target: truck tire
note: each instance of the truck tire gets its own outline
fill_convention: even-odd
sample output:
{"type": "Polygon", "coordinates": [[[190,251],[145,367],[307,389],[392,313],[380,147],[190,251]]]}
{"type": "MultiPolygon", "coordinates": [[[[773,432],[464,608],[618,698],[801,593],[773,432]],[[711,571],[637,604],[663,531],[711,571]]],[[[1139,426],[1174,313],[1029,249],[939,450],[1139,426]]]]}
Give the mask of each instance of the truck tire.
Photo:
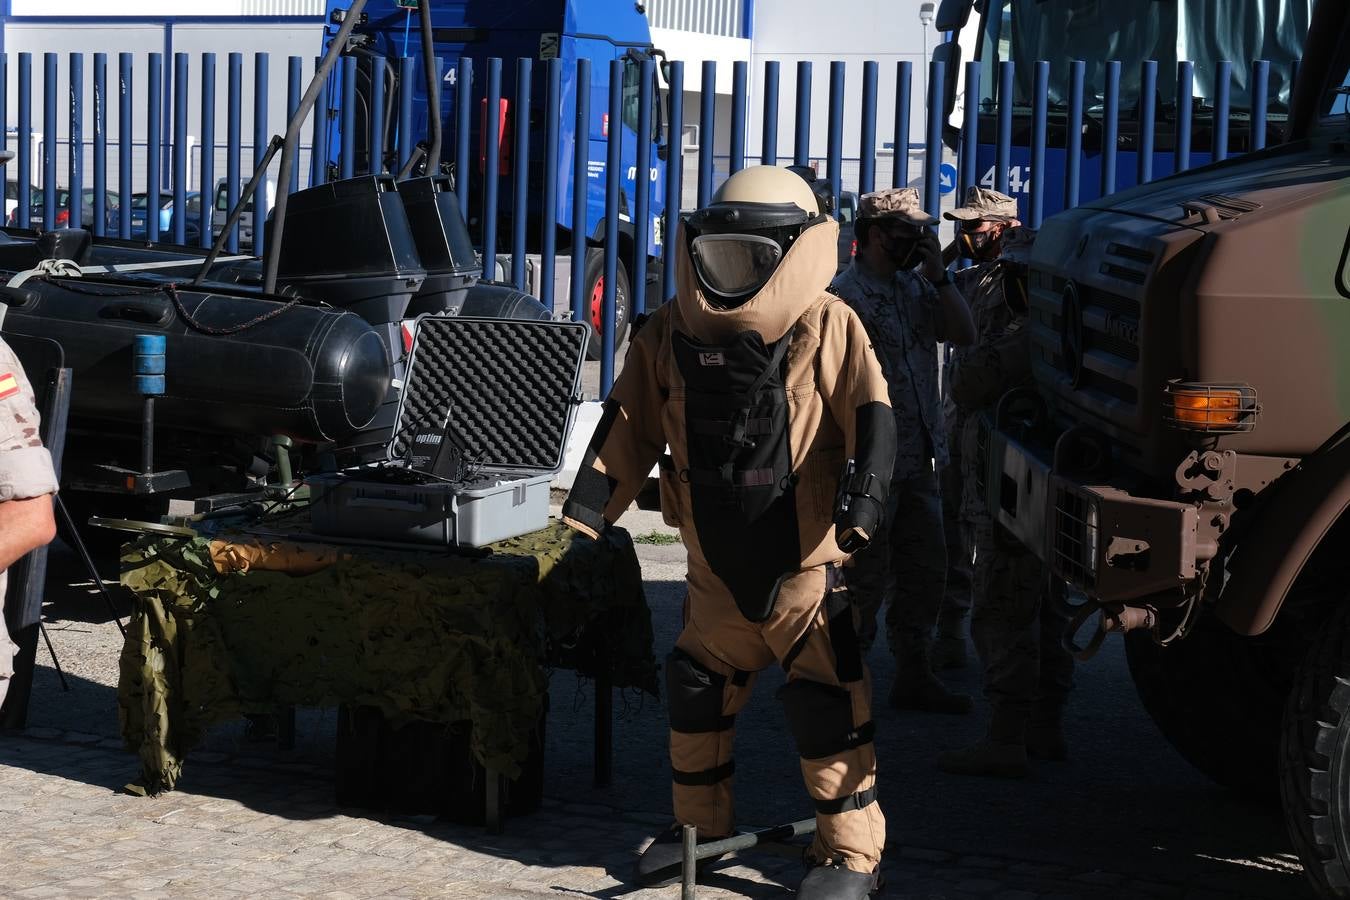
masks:
{"type": "MultiPolygon", "coordinates": [[[[592,332],[587,351],[587,359],[600,360],[602,348],[602,323],[604,284],[604,252],[602,248],[592,248],[587,251],[585,274],[586,289],[584,295],[587,320],[591,324],[592,332]]],[[[622,258],[618,261],[618,281],[615,298],[615,331],[614,342],[616,357],[626,335],[631,314],[631,297],[629,277],[622,258]]]]}
{"type": "Polygon", "coordinates": [[[1280,785],[1287,830],[1308,876],[1320,897],[1350,898],[1350,632],[1350,608],[1339,609],[1320,630],[1296,676],[1294,687],[1285,706],[1280,754],[1280,785]]]}
{"type": "Polygon", "coordinates": [[[1265,635],[1252,638],[1237,635],[1208,611],[1204,611],[1187,637],[1161,648],[1146,631],[1126,635],[1126,654],[1132,679],[1144,707],[1165,738],[1194,767],[1219,784],[1272,802],[1277,798],[1279,746],[1283,706],[1290,689],[1299,654],[1290,651],[1290,628],[1279,624],[1265,635]]]}

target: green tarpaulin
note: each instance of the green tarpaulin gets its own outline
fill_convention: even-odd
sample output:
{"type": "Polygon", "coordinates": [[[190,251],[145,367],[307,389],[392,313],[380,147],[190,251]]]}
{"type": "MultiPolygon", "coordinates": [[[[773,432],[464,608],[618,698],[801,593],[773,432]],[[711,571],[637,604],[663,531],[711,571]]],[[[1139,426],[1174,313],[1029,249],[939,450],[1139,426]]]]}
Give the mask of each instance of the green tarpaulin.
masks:
{"type": "Polygon", "coordinates": [[[396,725],[413,720],[472,723],[472,750],[481,764],[511,777],[518,774],[542,706],[549,668],[568,668],[590,677],[607,675],[613,685],[657,693],[652,631],[639,566],[628,533],[616,528],[594,542],[555,522],[547,529],[493,545],[490,556],[471,558],[432,553],[343,548],[351,556],[313,574],[298,576],[268,570],[221,576],[213,566],[208,539],[145,537],[123,548],[121,581],[136,594],[136,608],[121,658],[119,709],[124,739],[141,757],[141,788],[152,794],[175,787],[185,755],[212,725],[248,712],[271,711],[280,706],[329,706],[346,703],[376,706],[396,725]]]}

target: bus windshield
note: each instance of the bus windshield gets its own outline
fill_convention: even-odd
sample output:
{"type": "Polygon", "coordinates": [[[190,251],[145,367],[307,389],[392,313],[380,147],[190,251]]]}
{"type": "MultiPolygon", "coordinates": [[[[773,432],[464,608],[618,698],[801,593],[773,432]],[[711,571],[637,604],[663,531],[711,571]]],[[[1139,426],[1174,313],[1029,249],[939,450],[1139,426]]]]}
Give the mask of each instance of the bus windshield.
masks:
{"type": "Polygon", "coordinates": [[[1067,106],[1070,94],[1069,59],[1086,61],[1085,109],[1100,110],[1104,102],[1107,61],[1121,61],[1120,95],[1123,111],[1133,107],[1139,94],[1141,62],[1151,59],[1158,61],[1158,101],[1165,106],[1175,105],[1177,61],[1194,62],[1194,94],[1212,106],[1217,63],[1231,61],[1230,109],[1247,109],[1250,105],[1250,63],[1259,58],[1271,62],[1270,98],[1272,111],[1287,110],[1291,65],[1301,56],[1311,14],[1312,0],[1009,0],[986,0],[977,51],[981,64],[980,109],[991,112],[996,108],[998,62],[1014,61],[1014,103],[1031,105],[1035,60],[1051,60],[1048,101],[1052,107],[1067,106]]]}

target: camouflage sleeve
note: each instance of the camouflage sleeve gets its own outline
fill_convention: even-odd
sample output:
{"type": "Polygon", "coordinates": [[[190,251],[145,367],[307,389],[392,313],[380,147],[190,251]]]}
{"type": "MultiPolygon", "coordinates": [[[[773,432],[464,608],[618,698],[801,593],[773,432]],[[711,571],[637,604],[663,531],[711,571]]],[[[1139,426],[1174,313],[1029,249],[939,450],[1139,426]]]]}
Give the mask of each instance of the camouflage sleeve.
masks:
{"type": "Polygon", "coordinates": [[[0,341],[0,502],[15,499],[28,499],[56,492],[58,486],[50,455],[43,446],[39,435],[40,419],[34,404],[32,388],[16,357],[7,345],[0,341]]]}
{"type": "Polygon", "coordinates": [[[666,446],[661,418],[666,391],[660,382],[657,362],[661,344],[666,338],[670,304],[657,311],[632,340],[621,373],[604,403],[602,417],[594,432],[562,511],[563,520],[568,525],[593,537],[618,519],[636,497],[666,446]]]}
{"type": "Polygon", "coordinates": [[[973,347],[965,349],[954,356],[951,367],[951,397],[959,408],[969,411],[982,409],[994,404],[1005,391],[1024,382],[1030,373],[1029,331],[1022,322],[1016,322],[1000,333],[990,336],[973,347]]]}

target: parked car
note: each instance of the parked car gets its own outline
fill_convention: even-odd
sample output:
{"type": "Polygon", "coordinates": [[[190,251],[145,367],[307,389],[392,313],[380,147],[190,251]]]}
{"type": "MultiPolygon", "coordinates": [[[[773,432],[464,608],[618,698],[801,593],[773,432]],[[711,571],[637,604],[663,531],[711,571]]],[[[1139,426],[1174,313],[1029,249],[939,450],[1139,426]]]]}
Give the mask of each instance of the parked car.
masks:
{"type": "MultiPolygon", "coordinates": [[[[45,189],[34,189],[30,197],[29,220],[29,227],[36,229],[69,227],[70,223],[70,191],[65,188],[57,188],[56,201],[57,212],[55,220],[49,227],[45,223],[45,189]]],[[[115,234],[118,221],[118,194],[107,192],[105,196],[105,229],[111,234],[115,234]]],[[[92,224],[94,215],[93,204],[95,193],[92,188],[87,188],[82,191],[81,224],[86,227],[92,224]]],[[[11,227],[19,226],[17,202],[15,208],[6,220],[11,227]]]]}
{"type": "MultiPolygon", "coordinates": [[[[4,213],[7,222],[17,208],[19,195],[19,183],[15,181],[7,181],[6,184],[4,213]]],[[[30,186],[30,197],[38,192],[39,189],[35,186],[30,186]]]]}
{"type": "MultiPolygon", "coordinates": [[[[223,230],[230,211],[226,179],[221,179],[217,182],[212,221],[212,237],[216,237],[223,230]]],[[[241,249],[251,249],[253,245],[254,207],[253,197],[248,196],[239,221],[239,244],[241,249]]],[[[276,200],[276,188],[274,180],[268,179],[266,183],[266,208],[264,212],[264,219],[270,214],[276,200]]],[[[243,185],[239,185],[242,192],[243,185]]]]}
{"type": "MultiPolygon", "coordinates": [[[[174,194],[170,192],[160,192],[157,207],[158,226],[157,241],[162,242],[172,242],[174,231],[174,194]]],[[[143,191],[132,195],[130,238],[148,239],[149,235],[147,208],[149,195],[143,191]]],[[[197,191],[188,191],[186,196],[185,244],[199,244],[200,231],[201,194],[197,191]]]]}

